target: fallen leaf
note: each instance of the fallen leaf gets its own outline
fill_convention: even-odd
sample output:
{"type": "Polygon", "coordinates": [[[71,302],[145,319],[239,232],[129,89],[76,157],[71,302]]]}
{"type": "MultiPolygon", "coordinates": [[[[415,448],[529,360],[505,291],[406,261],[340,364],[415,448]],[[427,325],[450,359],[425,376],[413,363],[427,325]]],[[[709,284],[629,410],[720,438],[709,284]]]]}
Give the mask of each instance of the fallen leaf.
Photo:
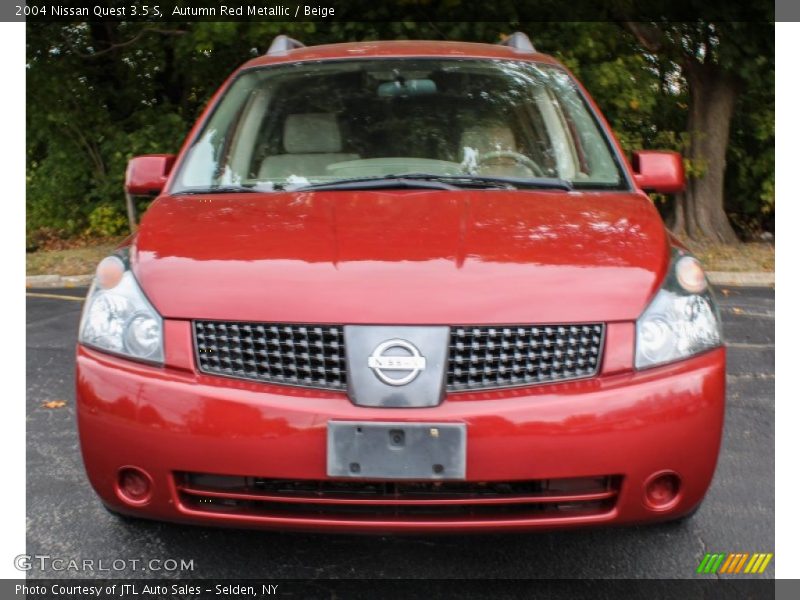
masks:
{"type": "Polygon", "coordinates": [[[721,291],[724,296],[726,297],[730,295],[730,291],[727,289],[722,289],[721,291]]]}
{"type": "Polygon", "coordinates": [[[51,400],[53,401],[43,402],[42,407],[50,409],[62,408],[67,405],[65,401],[57,400],[51,400]]]}
{"type": "Polygon", "coordinates": [[[743,312],[743,310],[739,308],[735,307],[732,310],[734,314],[742,314],[743,312]]]}

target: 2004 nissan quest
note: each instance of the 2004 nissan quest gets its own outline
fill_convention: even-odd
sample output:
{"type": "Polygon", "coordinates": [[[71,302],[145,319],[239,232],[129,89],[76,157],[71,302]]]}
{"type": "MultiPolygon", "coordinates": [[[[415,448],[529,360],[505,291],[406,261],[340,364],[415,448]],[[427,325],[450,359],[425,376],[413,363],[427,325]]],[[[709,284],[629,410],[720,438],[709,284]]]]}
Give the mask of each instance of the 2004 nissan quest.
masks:
{"type": "Polygon", "coordinates": [[[158,194],[134,237],[100,263],[84,309],[77,348],[77,409],[82,452],[90,482],[108,509],[121,515],[226,526],[362,532],[502,531],[672,520],[689,516],[700,504],[712,479],[720,447],[725,398],[725,356],[717,307],[700,264],[668,232],[645,191],[678,192],[685,183],[679,155],[642,150],[628,162],[597,107],[569,72],[551,57],[537,53],[525,35],[516,33],[501,45],[433,42],[367,42],[308,47],[281,35],[266,54],[239,68],[213,98],[177,158],[159,154],[132,159],[125,179],[129,194],[158,194]]]}

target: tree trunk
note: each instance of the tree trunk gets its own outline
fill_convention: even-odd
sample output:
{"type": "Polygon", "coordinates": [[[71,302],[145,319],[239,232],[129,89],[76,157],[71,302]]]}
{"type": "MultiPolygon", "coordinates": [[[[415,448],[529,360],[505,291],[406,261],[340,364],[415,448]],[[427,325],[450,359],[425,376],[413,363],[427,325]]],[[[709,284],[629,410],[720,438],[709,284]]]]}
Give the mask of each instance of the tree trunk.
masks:
{"type": "Polygon", "coordinates": [[[684,193],[674,195],[674,211],[671,219],[669,223],[669,227],[672,232],[680,238],[687,237],[686,216],[686,197],[684,193]]]}
{"type": "Polygon", "coordinates": [[[724,210],[724,177],[730,126],[737,94],[737,83],[733,77],[712,64],[704,64],[690,59],[684,66],[690,94],[690,100],[688,128],[690,135],[689,157],[696,168],[700,167],[701,175],[689,177],[683,205],[682,224],[687,235],[693,239],[729,243],[734,243],[738,241],[724,210]]]}

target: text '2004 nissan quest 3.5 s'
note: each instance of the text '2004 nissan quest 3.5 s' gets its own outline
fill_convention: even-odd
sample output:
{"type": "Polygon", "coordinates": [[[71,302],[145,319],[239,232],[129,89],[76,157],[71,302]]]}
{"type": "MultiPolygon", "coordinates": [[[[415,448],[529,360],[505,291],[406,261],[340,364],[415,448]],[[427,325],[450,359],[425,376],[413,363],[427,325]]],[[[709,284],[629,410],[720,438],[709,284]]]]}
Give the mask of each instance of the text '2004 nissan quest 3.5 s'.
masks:
{"type": "Polygon", "coordinates": [[[501,45],[436,42],[368,42],[309,47],[280,35],[266,55],[249,61],[231,76],[195,126],[178,156],[139,156],[129,163],[125,187],[130,195],[158,194],[132,238],[99,264],[82,316],[77,353],[77,406],[81,446],[88,477],[107,509],[122,515],[213,525],[337,531],[500,531],[673,520],[690,515],[704,498],[716,466],[724,414],[725,356],[716,304],[701,266],[668,232],[645,191],[676,193],[685,185],[681,157],[672,153],[638,151],[629,163],[596,106],[570,73],[518,32],[501,45]]]}

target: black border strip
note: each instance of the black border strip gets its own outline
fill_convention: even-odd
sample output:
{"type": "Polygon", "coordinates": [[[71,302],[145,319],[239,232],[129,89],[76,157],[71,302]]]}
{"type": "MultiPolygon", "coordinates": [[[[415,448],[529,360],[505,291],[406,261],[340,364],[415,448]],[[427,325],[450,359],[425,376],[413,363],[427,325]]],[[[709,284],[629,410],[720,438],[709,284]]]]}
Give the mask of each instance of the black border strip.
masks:
{"type": "Polygon", "coordinates": [[[800,581],[757,579],[745,577],[717,578],[712,575],[691,579],[645,579],[527,580],[515,579],[493,580],[468,579],[430,580],[393,579],[233,580],[183,579],[78,579],[0,580],[0,596],[5,600],[13,598],[45,599],[132,598],[174,598],[200,600],[215,598],[283,598],[368,600],[398,598],[457,598],[461,600],[519,598],[575,599],[588,598],[595,600],[628,598],[635,599],[700,598],[711,600],[782,598],[797,597],[800,581]],[[254,593],[236,594],[232,588],[236,586],[252,586],[254,593]],[[82,586],[102,591],[72,593],[68,591],[82,586]],[[268,594],[265,589],[261,586],[278,586],[274,593],[268,594]],[[157,593],[142,595],[145,584],[157,593]],[[27,595],[18,591],[22,585],[28,586],[27,595]]]}
{"type": "Polygon", "coordinates": [[[93,0],[12,0],[0,5],[0,21],[65,22],[85,20],[166,22],[171,21],[234,21],[295,22],[301,21],[334,22],[354,21],[367,22],[443,22],[447,21],[466,22],[477,21],[492,22],[615,21],[650,21],[654,20],[683,21],[708,20],[750,22],[794,21],[800,19],[800,4],[793,0],[697,0],[609,0],[603,3],[592,0],[496,0],[490,3],[464,2],[457,4],[422,0],[391,3],[376,3],[371,0],[330,0],[271,2],[259,0],[93,0]],[[271,9],[272,15],[256,16],[256,9],[271,9]],[[147,14],[141,9],[148,5],[147,14]]]}

